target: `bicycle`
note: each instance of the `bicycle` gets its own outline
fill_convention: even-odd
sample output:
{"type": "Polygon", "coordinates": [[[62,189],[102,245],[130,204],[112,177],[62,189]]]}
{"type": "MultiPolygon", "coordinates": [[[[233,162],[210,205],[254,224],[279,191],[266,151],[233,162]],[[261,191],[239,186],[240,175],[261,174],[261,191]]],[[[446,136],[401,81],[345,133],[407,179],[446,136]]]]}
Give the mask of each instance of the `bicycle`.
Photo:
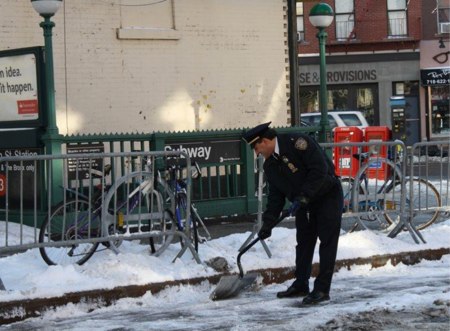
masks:
{"type": "Polygon", "coordinates": [[[95,173],[95,168],[90,171],[93,180],[100,178],[101,184],[89,187],[88,196],[79,191],[66,188],[66,192],[75,196],[75,198],[68,198],[54,207],[41,226],[39,236],[39,242],[49,241],[54,245],[40,247],[40,253],[46,263],[50,265],[73,263],[81,265],[87,261],[96,251],[100,243],[116,251],[123,241],[119,239],[102,241],[92,239],[119,234],[133,233],[137,231],[156,231],[155,235],[150,237],[151,253],[158,256],[169,246],[173,239],[175,230],[170,213],[164,211],[161,194],[153,189],[155,179],[147,164],[146,171],[138,171],[132,172],[122,177],[111,186],[107,186],[105,179],[111,171],[111,166],[107,165],[102,173],[95,173]],[[121,200],[116,199],[120,192],[121,200]]]}
{"type": "Polygon", "coordinates": [[[102,183],[93,187],[94,196],[90,197],[78,191],[66,188],[66,193],[76,196],[65,199],[54,207],[53,207],[41,225],[38,239],[40,243],[48,241],[58,244],[63,241],[75,241],[67,245],[40,247],[39,249],[41,256],[48,265],[67,264],[76,263],[81,265],[87,261],[95,252],[99,246],[99,242],[79,242],[84,239],[98,238],[101,234],[101,195],[105,186],[105,177],[109,175],[112,167],[106,166],[102,173],[91,172],[91,179],[101,179],[102,183]]]}
{"type": "MultiPolygon", "coordinates": [[[[129,228],[132,222],[136,223],[138,231],[142,231],[141,225],[143,220],[151,220],[152,227],[150,231],[156,228],[166,235],[150,237],[151,253],[158,257],[172,242],[176,231],[187,233],[186,224],[190,224],[189,232],[190,236],[190,241],[194,243],[195,252],[198,252],[198,242],[208,241],[211,237],[194,204],[191,203],[189,223],[186,223],[187,195],[187,173],[182,177],[183,170],[186,168],[178,165],[167,166],[164,177],[160,171],[155,169],[155,162],[150,159],[146,159],[146,171],[133,173],[116,181],[105,198],[103,209],[103,226],[111,233],[123,234],[125,228],[129,228]],[[151,207],[144,210],[140,208],[132,215],[126,211],[130,208],[125,204],[119,204],[115,201],[122,199],[126,195],[126,202],[140,190],[147,196],[145,206],[159,206],[155,209],[164,211],[163,217],[151,211],[151,207]],[[136,177],[141,184],[137,188],[129,187],[129,182],[136,182],[136,177]],[[205,237],[199,234],[200,227],[205,231],[205,237]],[[148,191],[156,192],[156,195],[148,195],[148,191]]],[[[195,163],[190,176],[194,178],[201,176],[201,168],[195,163]]],[[[179,235],[181,246],[185,247],[184,235],[179,235]]],[[[118,251],[116,243],[110,241],[110,246],[113,250],[118,251]]],[[[133,211],[141,205],[131,205],[133,211]]]]}
{"type": "Polygon", "coordinates": [[[411,218],[410,222],[418,231],[432,224],[438,217],[441,204],[441,198],[436,188],[429,181],[419,178],[411,178],[402,174],[400,166],[401,158],[395,150],[390,158],[381,157],[374,151],[365,153],[353,154],[354,159],[358,160],[361,166],[354,177],[341,179],[344,191],[344,212],[349,212],[357,217],[357,221],[350,230],[351,233],[360,225],[365,229],[373,230],[388,231],[399,222],[402,194],[405,195],[405,209],[410,211],[411,218]],[[404,192],[402,192],[402,181],[404,181],[404,192]]]}
{"type": "MultiPolygon", "coordinates": [[[[175,219],[178,231],[186,231],[186,224],[190,224],[190,230],[191,240],[194,244],[194,248],[198,253],[198,244],[203,243],[212,238],[208,230],[198,212],[195,204],[191,202],[190,209],[190,217],[189,222],[186,222],[187,198],[187,187],[186,176],[183,176],[183,167],[177,164],[174,164],[167,167],[167,176],[166,180],[169,185],[164,188],[169,191],[166,202],[170,203],[173,198],[175,205],[174,221],[175,219]],[[203,231],[204,235],[200,235],[200,227],[203,231]]],[[[197,162],[194,162],[192,167],[191,178],[194,179],[200,179],[202,175],[201,169],[197,162]]]]}

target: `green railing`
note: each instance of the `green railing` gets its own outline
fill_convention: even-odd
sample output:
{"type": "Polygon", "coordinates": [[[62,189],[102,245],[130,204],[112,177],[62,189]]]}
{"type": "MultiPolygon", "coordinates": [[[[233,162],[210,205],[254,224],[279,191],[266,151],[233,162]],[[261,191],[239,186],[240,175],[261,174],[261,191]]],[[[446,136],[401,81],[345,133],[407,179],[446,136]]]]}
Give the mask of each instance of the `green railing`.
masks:
{"type": "MultiPolygon", "coordinates": [[[[226,151],[234,156],[229,159],[199,160],[203,175],[201,179],[193,182],[192,196],[201,215],[205,217],[213,217],[227,215],[246,215],[256,213],[257,209],[257,198],[255,193],[257,189],[254,152],[241,140],[242,135],[247,129],[230,129],[228,130],[216,130],[189,132],[157,132],[149,134],[109,134],[75,135],[63,137],[67,147],[76,144],[83,144],[87,145],[97,143],[103,145],[105,152],[159,151],[169,146],[177,145],[216,144],[218,149],[226,147],[226,151]]],[[[314,133],[318,131],[319,127],[290,127],[288,128],[276,128],[279,133],[297,132],[314,133]]]]}

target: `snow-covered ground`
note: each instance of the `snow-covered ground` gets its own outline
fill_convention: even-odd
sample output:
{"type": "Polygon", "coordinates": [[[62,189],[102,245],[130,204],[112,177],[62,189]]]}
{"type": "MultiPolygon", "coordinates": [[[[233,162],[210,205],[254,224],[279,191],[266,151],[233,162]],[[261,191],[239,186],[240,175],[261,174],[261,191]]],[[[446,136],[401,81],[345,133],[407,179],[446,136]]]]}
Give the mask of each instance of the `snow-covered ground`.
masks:
{"type": "Polygon", "coordinates": [[[373,269],[369,266],[355,266],[350,270],[340,270],[335,276],[331,295],[332,299],[329,304],[305,308],[298,308],[299,299],[276,299],[276,292],[284,289],[290,284],[275,284],[243,292],[239,297],[222,301],[210,301],[209,296],[212,286],[206,282],[198,286],[185,286],[169,288],[154,295],[148,293],[139,299],[122,299],[112,306],[93,310],[95,306],[86,304],[68,305],[49,312],[40,317],[4,326],[2,330],[80,330],[176,330],[180,331],[215,330],[251,331],[256,330],[346,330],[436,330],[448,331],[450,327],[449,321],[450,289],[450,256],[445,256],[439,261],[427,261],[412,266],[398,265],[394,267],[389,263],[384,267],[373,269]]]}
{"type": "MultiPolygon", "coordinates": [[[[303,311],[294,306],[298,300],[275,300],[275,293],[290,283],[266,286],[255,291],[245,293],[237,299],[220,302],[210,302],[209,295],[215,286],[206,283],[196,287],[185,286],[168,289],[155,295],[149,293],[142,298],[120,300],[116,305],[87,313],[94,307],[69,305],[39,317],[4,328],[11,329],[88,329],[94,326],[98,329],[177,330],[223,329],[228,330],[251,330],[263,328],[286,330],[302,329],[309,330],[328,322],[337,328],[346,329],[346,323],[352,323],[371,310],[373,329],[383,329],[378,324],[384,319],[392,321],[401,316],[413,318],[431,309],[430,315],[437,314],[441,319],[434,330],[448,325],[448,313],[450,302],[450,257],[445,256],[439,261],[426,261],[414,266],[392,265],[374,269],[369,266],[359,266],[336,273],[331,293],[332,302],[328,305],[303,311]],[[245,312],[254,316],[246,318],[245,312]]],[[[173,245],[160,257],[149,256],[147,246],[132,242],[124,242],[121,247],[121,253],[116,255],[109,250],[98,252],[85,265],[47,266],[36,249],[6,257],[0,259],[0,276],[7,290],[0,292],[0,302],[30,298],[59,296],[69,292],[106,288],[135,284],[141,284],[212,275],[217,272],[204,264],[197,264],[188,251],[174,263],[170,262],[179,250],[179,245],[173,245]]],[[[366,231],[341,234],[337,259],[345,259],[400,252],[450,247],[450,219],[420,231],[428,243],[417,245],[406,231],[393,239],[366,231]]],[[[273,255],[270,259],[259,243],[243,256],[242,261],[245,270],[275,267],[286,267],[294,265],[295,230],[278,227],[266,242],[273,255]]],[[[237,272],[236,259],[237,250],[251,233],[243,233],[212,240],[200,246],[200,257],[203,262],[219,256],[226,258],[233,271],[237,272]]],[[[27,235],[33,237],[33,229],[27,229],[27,235]]],[[[318,251],[314,260],[318,263],[318,251]]]]}

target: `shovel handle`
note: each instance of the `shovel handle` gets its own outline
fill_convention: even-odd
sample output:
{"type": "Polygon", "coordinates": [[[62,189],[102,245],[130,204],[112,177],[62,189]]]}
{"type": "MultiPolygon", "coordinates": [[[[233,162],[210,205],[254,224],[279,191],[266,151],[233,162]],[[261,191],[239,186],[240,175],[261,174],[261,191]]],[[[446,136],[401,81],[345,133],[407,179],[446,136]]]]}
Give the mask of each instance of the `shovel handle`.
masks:
{"type": "MultiPolygon", "coordinates": [[[[241,260],[241,256],[245,253],[259,241],[260,241],[260,237],[257,237],[240,251],[237,257],[237,263],[239,270],[239,277],[243,279],[244,273],[240,260],[241,260]]],[[[282,212],[275,225],[277,225],[285,218],[292,213],[291,209],[282,212]]]]}
{"type": "Polygon", "coordinates": [[[242,249],[239,253],[237,257],[237,263],[239,270],[239,277],[243,279],[244,273],[240,260],[241,260],[241,256],[245,253],[259,241],[260,241],[260,238],[258,237],[255,239],[242,249]]]}

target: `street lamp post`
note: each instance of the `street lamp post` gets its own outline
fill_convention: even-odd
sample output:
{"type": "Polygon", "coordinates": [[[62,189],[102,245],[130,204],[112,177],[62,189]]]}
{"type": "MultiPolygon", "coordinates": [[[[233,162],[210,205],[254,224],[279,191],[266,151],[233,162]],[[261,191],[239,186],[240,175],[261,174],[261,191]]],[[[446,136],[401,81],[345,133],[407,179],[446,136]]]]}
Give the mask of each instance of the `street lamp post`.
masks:
{"type": "Polygon", "coordinates": [[[47,123],[46,134],[41,138],[45,141],[46,149],[46,154],[60,154],[61,150],[61,141],[56,121],[55,98],[54,76],[53,61],[52,29],[55,25],[50,19],[58,10],[61,6],[63,0],[31,0],[32,6],[45,20],[39,24],[43,30],[45,46],[45,71],[46,93],[46,98],[45,102],[47,109],[47,123]]]}
{"type": "MultiPolygon", "coordinates": [[[[56,120],[55,97],[53,62],[52,29],[55,25],[50,19],[58,10],[61,6],[63,0],[31,0],[32,7],[45,19],[40,24],[43,30],[45,46],[44,47],[45,54],[44,59],[45,71],[46,99],[44,104],[46,105],[47,123],[46,131],[41,140],[45,143],[45,153],[52,155],[61,154],[61,146],[62,138],[59,134],[56,120]]],[[[47,194],[48,206],[54,205],[61,200],[62,192],[61,185],[63,181],[62,170],[62,160],[56,159],[49,163],[49,170],[47,174],[50,185],[47,188],[47,194]]]]}
{"type": "Polygon", "coordinates": [[[320,123],[321,129],[319,138],[321,142],[329,142],[331,139],[331,129],[329,123],[327,109],[327,86],[325,48],[327,33],[325,30],[333,21],[333,10],[327,3],[319,3],[312,7],[309,15],[309,19],[312,25],[316,27],[319,31],[317,35],[319,42],[320,66],[320,79],[319,102],[319,107],[321,114],[321,118],[320,123]]]}

